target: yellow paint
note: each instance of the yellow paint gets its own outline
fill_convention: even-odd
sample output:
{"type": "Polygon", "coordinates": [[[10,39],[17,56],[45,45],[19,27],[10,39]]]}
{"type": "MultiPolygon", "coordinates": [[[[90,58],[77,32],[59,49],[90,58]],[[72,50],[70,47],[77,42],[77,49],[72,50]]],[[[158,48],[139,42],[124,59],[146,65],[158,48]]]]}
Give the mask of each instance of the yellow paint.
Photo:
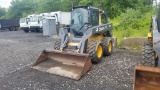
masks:
{"type": "Polygon", "coordinates": [[[152,33],[150,31],[148,34],[148,37],[152,37],[152,33]]]}
{"type": "Polygon", "coordinates": [[[109,52],[113,51],[112,50],[112,44],[113,43],[109,42],[108,49],[109,52]]]}
{"type": "Polygon", "coordinates": [[[104,36],[102,35],[97,36],[99,35],[93,35],[88,38],[88,43],[90,43],[90,41],[95,40],[100,40],[101,41],[102,40],[104,36]]]}
{"type": "Polygon", "coordinates": [[[68,37],[70,37],[71,33],[68,33],[68,37]]]}
{"type": "Polygon", "coordinates": [[[102,19],[101,14],[101,10],[99,10],[99,25],[102,25],[102,19]]]}
{"type": "Polygon", "coordinates": [[[78,46],[80,44],[78,43],[72,42],[68,42],[67,45],[70,46],[78,46]]]}
{"type": "Polygon", "coordinates": [[[97,54],[98,58],[102,57],[102,51],[103,53],[102,49],[102,46],[100,44],[97,49],[97,54]]]}
{"type": "Polygon", "coordinates": [[[152,33],[150,31],[148,34],[148,41],[152,41],[152,33]]]}
{"type": "Polygon", "coordinates": [[[61,53],[63,49],[61,47],[60,49],[61,53]]]}
{"type": "Polygon", "coordinates": [[[158,56],[156,52],[155,53],[155,59],[159,57],[158,56]]]}

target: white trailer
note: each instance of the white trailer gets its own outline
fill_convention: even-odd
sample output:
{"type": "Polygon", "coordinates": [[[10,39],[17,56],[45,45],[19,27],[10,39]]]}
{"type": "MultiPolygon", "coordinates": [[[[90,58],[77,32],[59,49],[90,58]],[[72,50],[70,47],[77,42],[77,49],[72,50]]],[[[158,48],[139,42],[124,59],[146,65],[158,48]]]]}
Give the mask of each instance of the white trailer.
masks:
{"type": "Polygon", "coordinates": [[[59,29],[65,27],[69,27],[71,19],[71,12],[67,12],[57,11],[55,12],[51,12],[49,16],[50,17],[54,19],[55,19],[56,24],[55,25],[54,27],[56,27],[57,36],[59,33],[59,29]]]}
{"type": "Polygon", "coordinates": [[[56,24],[66,25],[70,25],[71,16],[71,12],[67,12],[57,11],[56,12],[52,12],[51,11],[50,16],[55,18],[56,20],[56,24]]]}

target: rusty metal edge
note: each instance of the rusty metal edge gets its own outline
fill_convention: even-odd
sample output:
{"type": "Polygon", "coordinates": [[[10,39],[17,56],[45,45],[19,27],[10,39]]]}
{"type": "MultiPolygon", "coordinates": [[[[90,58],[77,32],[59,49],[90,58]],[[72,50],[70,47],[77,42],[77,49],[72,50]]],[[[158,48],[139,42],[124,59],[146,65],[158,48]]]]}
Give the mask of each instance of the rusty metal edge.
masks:
{"type": "Polygon", "coordinates": [[[136,67],[135,65],[135,70],[144,71],[157,73],[160,73],[160,68],[156,67],[143,66],[137,65],[136,67]]]}

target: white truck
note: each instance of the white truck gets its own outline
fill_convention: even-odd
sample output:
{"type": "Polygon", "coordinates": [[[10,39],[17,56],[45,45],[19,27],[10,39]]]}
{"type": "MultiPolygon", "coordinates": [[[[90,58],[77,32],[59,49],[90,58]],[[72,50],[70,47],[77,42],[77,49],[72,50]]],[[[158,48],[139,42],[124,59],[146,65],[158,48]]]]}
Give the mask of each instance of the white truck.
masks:
{"type": "Polygon", "coordinates": [[[29,28],[31,32],[40,32],[40,31],[42,28],[42,18],[44,18],[40,15],[34,14],[35,15],[30,15],[28,16],[30,20],[29,21],[29,28]]]}
{"type": "Polygon", "coordinates": [[[21,29],[25,32],[29,32],[29,28],[28,19],[26,16],[25,18],[21,18],[19,22],[20,24],[20,29],[21,29]]]}
{"type": "Polygon", "coordinates": [[[35,16],[35,14],[31,14],[33,15],[28,15],[27,17],[21,18],[19,24],[20,22],[20,30],[21,28],[24,32],[28,33],[27,32],[31,31],[31,27],[30,29],[31,25],[31,21],[33,16],[35,16]]]}
{"type": "Polygon", "coordinates": [[[55,19],[56,21],[56,26],[55,26],[58,34],[59,28],[66,26],[69,26],[70,24],[71,17],[71,13],[69,12],[56,11],[56,12],[45,13],[37,14],[28,15],[25,20],[25,18],[22,18],[20,22],[21,28],[23,28],[24,32],[30,32],[28,31],[35,32],[39,32],[43,31],[42,28],[43,27],[42,22],[45,17],[49,17],[55,19]]]}

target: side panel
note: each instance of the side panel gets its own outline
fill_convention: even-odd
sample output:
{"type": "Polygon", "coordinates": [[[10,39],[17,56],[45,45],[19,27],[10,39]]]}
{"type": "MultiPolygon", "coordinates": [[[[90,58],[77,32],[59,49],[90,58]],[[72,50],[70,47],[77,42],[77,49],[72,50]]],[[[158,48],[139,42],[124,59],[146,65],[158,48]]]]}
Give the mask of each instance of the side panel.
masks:
{"type": "MultiPolygon", "coordinates": [[[[153,33],[153,49],[155,50],[159,57],[160,57],[160,34],[158,31],[157,22],[156,16],[153,16],[152,19],[153,33]]],[[[160,58],[159,58],[158,62],[159,60],[158,64],[159,62],[158,66],[160,66],[160,58]]]]}
{"type": "Polygon", "coordinates": [[[102,35],[108,32],[110,35],[109,37],[112,37],[112,24],[110,23],[106,24],[104,24],[100,26],[96,26],[88,29],[84,34],[80,42],[80,46],[79,44],[78,48],[82,54],[83,52],[84,54],[84,50],[86,42],[89,38],[92,39],[89,37],[93,36],[94,38],[94,34],[95,35],[100,37],[96,37],[97,39],[101,39],[103,38],[99,35],[102,35]]]}
{"type": "Polygon", "coordinates": [[[93,27],[93,34],[100,33],[108,33],[110,34],[105,36],[113,37],[112,36],[112,24],[110,23],[106,23],[108,24],[105,24],[98,26],[93,27]]]}
{"type": "Polygon", "coordinates": [[[1,28],[5,28],[14,27],[19,27],[19,19],[2,19],[0,20],[1,24],[1,28]]]}
{"type": "Polygon", "coordinates": [[[88,42],[88,43],[92,40],[96,40],[94,39],[98,40],[102,40],[104,36],[102,35],[93,35],[89,37],[88,42]]]}

